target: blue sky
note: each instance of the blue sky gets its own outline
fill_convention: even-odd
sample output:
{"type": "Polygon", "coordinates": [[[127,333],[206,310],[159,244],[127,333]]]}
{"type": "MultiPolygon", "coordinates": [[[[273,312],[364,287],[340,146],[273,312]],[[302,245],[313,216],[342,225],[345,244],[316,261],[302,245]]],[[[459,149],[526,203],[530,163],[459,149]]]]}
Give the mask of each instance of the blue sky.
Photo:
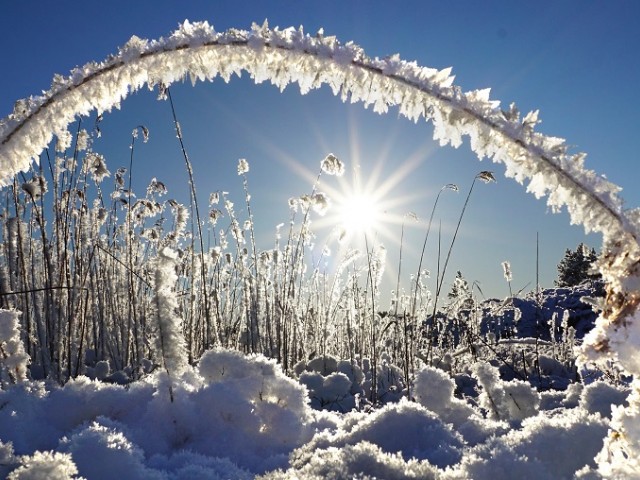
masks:
{"type": "MultiPolygon", "coordinates": [[[[248,29],[253,21],[283,27],[303,25],[310,34],[323,27],[326,34],[361,45],[369,56],[382,56],[398,53],[404,59],[435,68],[453,67],[456,83],[465,90],[492,87],[492,99],[516,103],[522,112],[540,108],[541,132],[566,138],[576,151],[588,152],[587,165],[620,186],[629,207],[640,206],[637,113],[640,106],[639,2],[549,1],[525,2],[499,1],[321,1],[169,1],[49,2],[24,0],[0,5],[0,38],[3,48],[0,82],[0,117],[7,116],[16,100],[48,88],[54,73],[67,74],[72,67],[104,58],[134,34],[150,39],[167,34],[185,19],[209,21],[218,31],[233,27],[248,29]]],[[[288,221],[287,198],[308,192],[321,159],[331,151],[344,160],[350,173],[357,164],[361,183],[375,185],[390,217],[412,212],[427,220],[437,191],[446,183],[459,184],[460,193],[444,193],[435,220],[443,224],[443,245],[447,245],[471,181],[479,170],[494,170],[498,183],[475,186],[449,266],[449,282],[459,269],[470,282],[479,281],[485,295],[503,297],[509,294],[500,263],[505,259],[512,263],[514,290],[534,288],[536,233],[540,236],[541,285],[551,286],[564,250],[585,241],[598,249],[601,239],[594,235],[586,237],[581,227],[570,226],[567,214],[551,215],[543,201],[535,200],[523,187],[503,176],[503,168],[486,160],[479,162],[466,143],[458,149],[441,148],[431,140],[432,128],[423,122],[414,125],[393,111],[382,117],[358,105],[343,105],[326,87],[302,97],[294,84],[281,93],[268,84],[256,85],[247,78],[196,85],[174,85],[172,92],[194,168],[197,188],[204,198],[217,189],[235,193],[240,211],[242,184],[235,171],[238,157],[250,162],[249,182],[261,247],[270,248],[276,224],[288,221]]],[[[172,129],[168,103],[155,101],[155,94],[142,92],[127,99],[120,110],[106,116],[102,124],[103,138],[94,148],[105,155],[112,171],[128,162],[131,128],[143,123],[151,130],[151,140],[136,152],[135,175],[141,189],[154,176],[166,183],[172,196],[188,201],[184,164],[172,129]]],[[[416,269],[425,226],[407,220],[402,269],[407,275],[416,269]]],[[[392,238],[381,238],[388,250],[390,279],[397,274],[400,225],[388,225],[392,238]]],[[[431,234],[425,267],[435,272],[436,236],[431,234]]],[[[327,179],[327,187],[347,188],[327,179]]]]}

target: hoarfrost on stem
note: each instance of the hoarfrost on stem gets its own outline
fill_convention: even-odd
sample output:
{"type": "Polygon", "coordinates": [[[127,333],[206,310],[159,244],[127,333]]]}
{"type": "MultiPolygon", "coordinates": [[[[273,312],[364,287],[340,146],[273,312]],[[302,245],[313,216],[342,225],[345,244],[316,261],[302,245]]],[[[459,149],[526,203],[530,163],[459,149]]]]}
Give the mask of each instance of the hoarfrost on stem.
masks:
{"type": "Polygon", "coordinates": [[[19,313],[11,310],[0,310],[0,387],[4,388],[8,385],[25,381],[28,377],[27,372],[27,366],[30,360],[29,356],[25,351],[20,337],[19,318],[19,313]]]}
{"type": "Polygon", "coordinates": [[[502,262],[503,271],[505,279],[508,283],[512,281],[512,273],[510,264],[507,260],[502,262]]]}
{"type": "Polygon", "coordinates": [[[174,288],[177,278],[175,270],[176,252],[168,247],[166,247],[160,251],[156,260],[155,279],[157,316],[159,325],[158,350],[161,354],[165,368],[170,375],[177,378],[183,373],[186,367],[186,346],[184,337],[182,333],[182,321],[178,314],[178,304],[175,294],[174,288]]]}
{"type": "Polygon", "coordinates": [[[321,163],[321,167],[322,171],[329,175],[343,176],[345,169],[343,162],[338,159],[334,154],[330,153],[325,157],[321,163]]]}
{"type": "Polygon", "coordinates": [[[243,159],[239,159],[237,169],[238,175],[242,175],[246,174],[249,170],[249,165],[246,159],[242,158],[243,159]]]}

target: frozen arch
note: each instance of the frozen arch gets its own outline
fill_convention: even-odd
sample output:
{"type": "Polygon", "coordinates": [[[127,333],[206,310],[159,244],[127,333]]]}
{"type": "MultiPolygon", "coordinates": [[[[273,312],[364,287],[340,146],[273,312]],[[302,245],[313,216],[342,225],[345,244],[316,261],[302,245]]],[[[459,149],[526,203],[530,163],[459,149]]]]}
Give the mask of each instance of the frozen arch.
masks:
{"type": "MultiPolygon", "coordinates": [[[[227,81],[245,71],[258,83],[268,80],[281,89],[293,82],[298,83],[302,94],[326,84],[344,101],[361,102],[384,114],[390,106],[397,106],[401,114],[415,121],[423,118],[434,123],[434,137],[442,144],[461,145],[463,136],[469,136],[471,149],[481,158],[486,157],[505,166],[505,175],[523,184],[538,198],[545,197],[553,211],[566,206],[572,222],[603,235],[604,258],[599,266],[608,285],[607,299],[596,327],[586,340],[582,359],[598,361],[618,360],[636,378],[631,407],[626,415],[620,410],[614,418],[617,434],[611,436],[609,450],[627,454],[624,463],[633,471],[640,471],[640,428],[631,425],[640,418],[640,315],[636,312],[640,299],[640,210],[624,211],[618,187],[584,167],[584,154],[570,154],[564,139],[542,135],[534,130],[539,117],[536,110],[522,117],[514,105],[504,110],[489,98],[489,90],[462,91],[454,85],[450,69],[438,70],[403,61],[398,56],[370,59],[355,43],[340,44],[335,37],[305,34],[301,29],[269,29],[266,23],[247,31],[232,29],[218,34],[207,22],[185,23],[168,37],[150,41],[134,37],[114,55],[99,63],[93,62],[74,70],[67,77],[56,76],[50,89],[41,96],[18,101],[12,114],[0,121],[0,186],[6,185],[17,172],[26,170],[55,136],[65,139],[68,125],[79,115],[109,111],[134,91],[146,86],[150,88],[171,84],[188,76],[192,82],[222,78],[227,81]]],[[[601,466],[610,461],[603,457],[601,466]]]]}

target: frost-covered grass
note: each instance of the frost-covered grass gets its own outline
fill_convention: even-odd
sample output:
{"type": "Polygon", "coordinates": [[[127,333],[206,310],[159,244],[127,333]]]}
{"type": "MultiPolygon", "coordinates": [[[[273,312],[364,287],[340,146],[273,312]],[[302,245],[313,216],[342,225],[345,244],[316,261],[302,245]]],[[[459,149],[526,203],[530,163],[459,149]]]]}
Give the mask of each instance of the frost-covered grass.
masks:
{"type": "MultiPolygon", "coordinates": [[[[91,150],[91,136],[81,129],[71,150],[55,150],[48,169],[33,170],[4,189],[2,247],[0,254],[1,307],[19,310],[26,351],[31,358],[31,375],[36,378],[50,378],[62,383],[81,374],[105,377],[116,371],[121,381],[134,379],[157,367],[186,361],[193,364],[210,347],[218,345],[276,358],[289,373],[298,360],[330,354],[342,358],[368,357],[377,362],[377,344],[399,335],[397,327],[387,329],[389,334],[372,342],[379,322],[377,298],[384,265],[377,246],[368,252],[348,251],[332,273],[317,259],[311,264],[313,242],[312,219],[328,207],[326,196],[313,185],[309,194],[290,199],[291,215],[287,227],[278,227],[273,244],[267,250],[255,243],[247,178],[248,163],[239,170],[244,179],[247,218],[240,218],[232,201],[224,191],[210,194],[208,222],[199,228],[194,220],[195,200],[188,207],[166,197],[167,187],[154,178],[142,197],[131,191],[131,172],[138,129],[132,137],[130,166],[116,169],[111,191],[106,190],[110,173],[105,158],[91,150]]],[[[344,167],[331,154],[320,164],[318,179],[344,167]]]]}
{"type": "MultiPolygon", "coordinates": [[[[18,310],[25,352],[30,358],[31,378],[54,380],[62,384],[80,375],[126,383],[160,368],[177,375],[187,362],[193,365],[210,347],[221,346],[276,359],[289,375],[311,370],[300,378],[313,391],[319,390],[311,360],[332,357],[349,366],[324,379],[337,390],[328,399],[321,395],[313,401],[343,409],[343,401],[354,405],[353,394],[358,393],[360,402],[373,404],[396,400],[412,384],[414,372],[421,362],[446,368],[454,374],[469,354],[474,360],[496,358],[505,374],[525,380],[535,372],[541,381],[543,370],[557,370],[557,382],[573,380],[575,331],[563,309],[522,298],[480,302],[467,290],[444,302],[444,308],[434,316],[435,301],[420,275],[412,276],[410,292],[392,292],[390,306],[380,302],[380,280],[385,267],[384,249],[376,245],[368,251],[347,250],[331,269],[322,261],[328,251],[314,248],[313,220],[329,208],[327,196],[318,190],[320,177],[340,174],[345,166],[332,154],[320,162],[318,178],[307,194],[289,199],[291,212],[288,224],[278,227],[273,244],[266,248],[255,241],[249,186],[250,164],[242,158],[237,166],[244,190],[245,205],[239,208],[225,191],[210,193],[208,223],[197,228],[195,221],[196,196],[188,206],[168,198],[168,186],[154,177],[142,196],[131,190],[131,171],[140,130],[146,140],[148,133],[144,127],[133,130],[129,165],[117,168],[112,174],[104,157],[92,149],[93,134],[79,128],[71,149],[51,148],[50,165],[15,179],[4,191],[3,227],[0,255],[1,308],[18,310]],[[362,391],[343,392],[348,382],[339,374],[364,377],[362,391]],[[534,349],[522,342],[507,347],[513,336],[537,339],[534,349]]],[[[438,262],[426,254],[419,267],[438,262]]]]}
{"type": "MultiPolygon", "coordinates": [[[[6,202],[1,279],[15,294],[2,296],[4,308],[0,317],[1,346],[0,439],[2,472],[10,478],[212,478],[452,478],[525,478],[571,478],[576,471],[595,476],[595,461],[610,423],[611,405],[623,405],[629,392],[610,372],[576,370],[574,348],[596,315],[579,298],[600,293],[588,286],[544,291],[542,295],[480,302],[468,291],[449,299],[434,318],[432,296],[421,283],[410,294],[394,296],[388,312],[379,312],[377,280],[384,266],[374,252],[349,252],[334,273],[323,272],[306,259],[312,243],[312,220],[325,201],[313,185],[309,194],[290,201],[292,209],[288,235],[278,233],[273,247],[262,251],[251,234],[251,217],[240,220],[226,194],[212,193],[205,256],[198,251],[189,207],[164,199],[166,185],[154,179],[143,198],[129,191],[125,168],[116,170],[113,193],[105,194],[105,179],[109,172],[105,159],[80,145],[72,153],[58,152],[53,178],[37,171],[5,190],[6,202]],[[202,288],[202,270],[213,302],[207,305],[202,288]]],[[[330,155],[320,164],[320,175],[335,173],[339,161],[330,155]]],[[[238,167],[246,189],[249,164],[241,160],[238,167]]]]}

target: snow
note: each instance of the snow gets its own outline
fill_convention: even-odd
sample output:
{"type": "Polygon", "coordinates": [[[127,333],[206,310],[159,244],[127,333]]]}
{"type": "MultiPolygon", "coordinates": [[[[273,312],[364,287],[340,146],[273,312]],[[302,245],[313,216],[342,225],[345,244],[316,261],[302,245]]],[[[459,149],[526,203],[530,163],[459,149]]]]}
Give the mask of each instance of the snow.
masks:
{"type": "MultiPolygon", "coordinates": [[[[328,423],[308,406],[305,389],[281,373],[274,361],[262,357],[246,358],[237,352],[214,350],[207,353],[199,370],[190,367],[179,383],[174,380],[173,398],[167,391],[168,378],[165,372],[159,371],[138,382],[125,386],[109,384],[81,377],[60,387],[28,380],[0,392],[0,438],[5,449],[18,456],[31,455],[35,452],[57,452],[56,462],[71,458],[82,476],[89,478],[167,478],[165,468],[183,469],[189,456],[201,459],[195,463],[201,471],[218,470],[223,479],[231,472],[246,470],[257,473],[286,465],[289,452],[311,438],[315,428],[328,423]],[[173,455],[182,455],[183,460],[174,459],[173,455]]],[[[25,457],[13,458],[12,466],[31,464],[25,457]]]]}
{"type": "MultiPolygon", "coordinates": [[[[246,478],[269,471],[268,478],[372,476],[391,478],[569,478],[579,471],[581,477],[637,478],[640,471],[640,293],[640,223],[637,210],[624,210],[618,187],[584,166],[584,154],[569,155],[565,140],[537,133],[538,110],[521,115],[514,105],[503,111],[484,89],[464,93],[454,85],[451,69],[438,70],[403,61],[399,56],[371,59],[354,43],[343,44],[321,31],[311,37],[301,29],[270,29],[266,22],[247,31],[233,29],[219,34],[205,22],[186,22],[168,37],[152,41],[135,37],[106,60],[75,68],[68,77],[56,75],[48,92],[16,102],[14,112],[0,122],[0,186],[8,184],[16,173],[26,170],[55,136],[63,150],[72,140],[67,127],[77,116],[119,108],[122,99],[144,86],[161,88],[188,77],[193,82],[221,78],[226,81],[246,71],[257,83],[268,80],[280,89],[297,82],[303,94],[326,83],[343,101],[360,102],[381,114],[396,106],[400,113],[417,122],[421,117],[434,123],[434,138],[444,145],[460,146],[466,136],[477,155],[505,165],[505,175],[523,184],[537,197],[546,197],[551,210],[568,209],[572,222],[604,235],[603,256],[598,265],[607,286],[607,296],[595,327],[585,338],[579,361],[583,370],[595,361],[605,370],[613,363],[633,377],[628,397],[625,389],[586,385],[575,406],[576,390],[567,389],[566,397],[542,395],[527,381],[501,378],[495,365],[476,363],[466,373],[480,385],[475,397],[455,398],[451,381],[432,368],[419,372],[415,392],[417,403],[402,398],[401,372],[392,365],[361,359],[351,375],[342,368],[323,372],[307,365],[300,369],[300,383],[283,375],[274,361],[214,349],[204,355],[198,368],[187,365],[173,291],[175,251],[163,250],[156,265],[156,301],[162,368],[125,387],[80,377],[61,387],[26,378],[27,359],[15,328],[17,312],[0,311],[1,380],[0,401],[0,469],[12,479],[88,478],[246,478]],[[369,413],[355,411],[341,415],[311,409],[305,384],[323,406],[334,397],[348,399],[341,409],[358,408],[358,396],[386,395],[385,404],[369,413]],[[627,407],[613,406],[610,421],[608,404],[627,401],[627,407]]],[[[553,377],[567,374],[545,357],[538,367],[553,377]]],[[[109,365],[96,365],[95,377],[105,378],[109,365]]],[[[36,197],[41,184],[25,184],[24,189],[36,197]]],[[[9,236],[16,229],[7,221],[9,236]]],[[[94,173],[103,177],[108,173],[98,169],[94,173]]]]}
{"type": "MultiPolygon", "coordinates": [[[[608,427],[608,419],[579,406],[550,414],[542,410],[524,420],[520,428],[510,429],[483,416],[480,409],[434,389],[434,401],[410,402],[405,399],[370,413],[353,411],[342,417],[312,410],[306,401],[306,389],[280,373],[274,362],[263,357],[246,358],[236,352],[218,350],[207,353],[205,365],[200,370],[207,378],[191,371],[191,378],[175,388],[173,403],[163,386],[165,374],[160,372],[127,387],[105,384],[82,377],[61,388],[28,381],[0,392],[0,418],[5,474],[13,467],[13,478],[73,478],[75,471],[87,478],[185,478],[196,473],[204,478],[247,478],[279,468],[289,469],[287,476],[270,473],[271,478],[295,478],[294,471],[308,479],[333,473],[329,478],[342,478],[348,472],[380,476],[383,471],[396,472],[385,478],[423,478],[424,472],[456,474],[450,478],[509,478],[509,472],[521,472],[524,478],[564,478],[586,465],[595,466],[593,459],[600,449],[608,427]],[[475,439],[466,440],[470,417],[476,423],[475,439]],[[69,476],[41,477],[26,475],[39,469],[47,476],[60,471],[69,476]],[[404,477],[401,472],[422,472],[404,477]],[[434,404],[434,412],[422,404],[434,404]],[[480,429],[485,431],[483,438],[477,436],[480,429]],[[573,448],[578,441],[582,448],[573,448]]],[[[594,410],[594,400],[583,397],[580,401],[594,410]]],[[[431,387],[447,382],[440,374],[431,387]]]]}
{"type": "Polygon", "coordinates": [[[539,479],[547,479],[572,478],[575,472],[586,466],[595,467],[593,458],[602,447],[602,439],[607,433],[607,422],[598,416],[592,416],[581,410],[567,410],[558,415],[552,416],[539,415],[523,422],[522,429],[512,431],[505,435],[490,439],[486,444],[476,447],[455,472],[454,478],[493,479],[497,480],[518,478],[539,479]]]}
{"type": "MultiPolygon", "coordinates": [[[[468,374],[454,377],[443,369],[424,365],[416,374],[412,393],[414,401],[396,395],[374,409],[358,399],[370,394],[370,362],[361,361],[360,365],[330,357],[320,357],[296,365],[297,380],[284,375],[274,359],[216,347],[203,355],[197,366],[182,364],[180,376],[170,376],[161,368],[126,386],[81,376],[61,386],[27,378],[15,379],[0,391],[0,471],[10,479],[73,478],[102,479],[121,478],[140,479],[235,478],[239,479],[350,478],[538,479],[614,477],[620,473],[618,460],[603,447],[612,424],[612,411],[631,422],[629,387],[599,379],[585,385],[573,382],[568,388],[539,392],[523,380],[504,380],[490,361],[473,362],[469,355],[468,374]]],[[[379,362],[379,377],[396,367],[379,362]]],[[[634,478],[626,460],[626,478],[634,478]]],[[[12,318],[14,312],[2,312],[3,318],[12,318]]]]}

